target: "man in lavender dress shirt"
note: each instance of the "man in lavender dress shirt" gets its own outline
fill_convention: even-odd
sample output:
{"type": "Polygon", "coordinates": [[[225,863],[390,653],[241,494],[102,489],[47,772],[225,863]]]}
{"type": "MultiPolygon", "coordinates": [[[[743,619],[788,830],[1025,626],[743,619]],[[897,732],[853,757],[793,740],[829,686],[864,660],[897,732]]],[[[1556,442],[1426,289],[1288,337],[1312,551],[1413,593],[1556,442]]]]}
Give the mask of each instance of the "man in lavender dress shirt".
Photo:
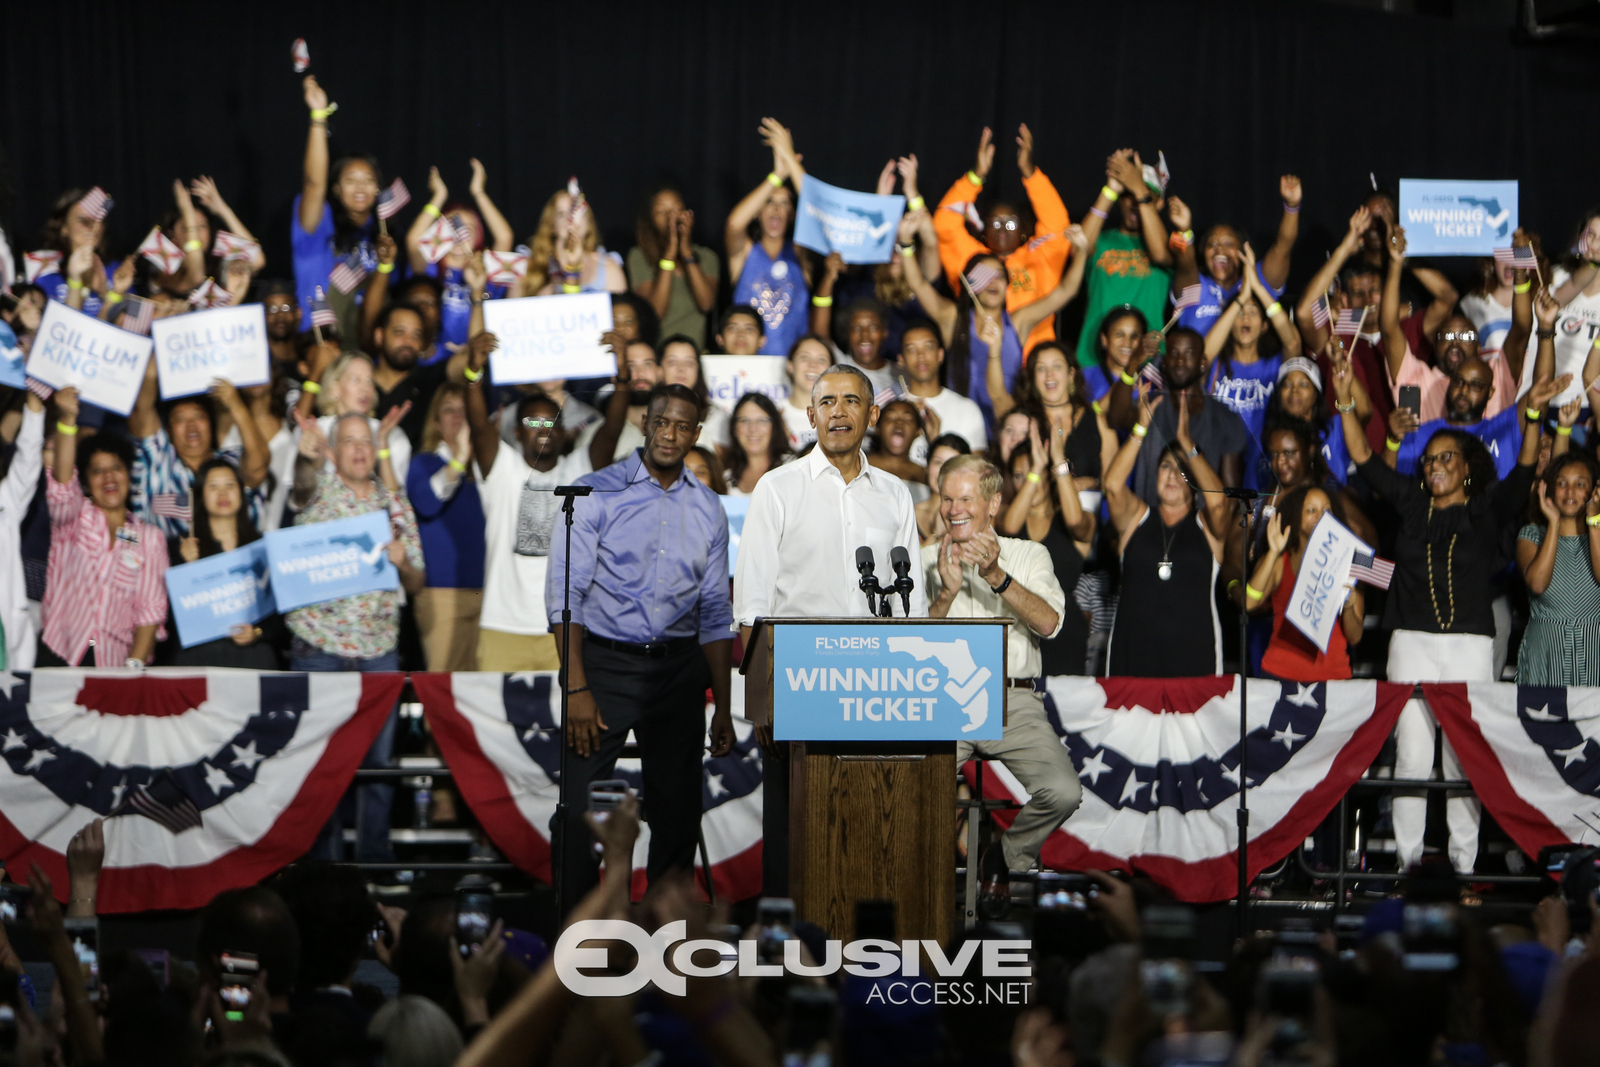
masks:
{"type": "MultiPolygon", "coordinates": [[[[565,825],[553,826],[553,850],[564,903],[571,908],[599,879],[584,816],[590,782],[610,778],[630,728],[638,739],[643,767],[643,797],[651,830],[647,874],[652,882],[671,869],[692,870],[702,807],[702,752],[724,756],[735,741],[730,712],[731,628],[727,519],[718,497],[685,467],[682,460],[699,435],[703,412],[698,395],[682,385],[659,385],[650,393],[645,413],[646,446],[600,471],[577,480],[595,491],[576,500],[570,559],[571,632],[569,708],[565,742],[571,746],[564,783],[565,825]],[[708,746],[704,695],[709,685],[715,699],[708,746]]],[[[553,532],[545,598],[550,627],[560,649],[563,582],[568,563],[566,531],[559,525],[553,532]]]]}

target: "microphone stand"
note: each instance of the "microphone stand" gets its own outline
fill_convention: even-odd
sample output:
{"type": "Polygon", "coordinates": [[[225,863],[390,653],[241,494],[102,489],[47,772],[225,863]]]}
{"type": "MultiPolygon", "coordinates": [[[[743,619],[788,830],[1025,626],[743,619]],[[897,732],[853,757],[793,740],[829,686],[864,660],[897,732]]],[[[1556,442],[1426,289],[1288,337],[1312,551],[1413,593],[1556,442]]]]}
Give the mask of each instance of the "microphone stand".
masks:
{"type": "MultiPolygon", "coordinates": [[[[570,691],[570,572],[572,533],[576,497],[592,495],[593,487],[582,485],[556,486],[552,494],[563,499],[562,508],[565,527],[565,551],[563,574],[562,644],[560,680],[560,731],[558,737],[558,792],[554,825],[561,829],[564,852],[567,829],[565,821],[568,788],[567,759],[568,742],[566,736],[570,691]]],[[[563,887],[564,877],[555,877],[556,915],[564,918],[566,910],[563,887]]]]}

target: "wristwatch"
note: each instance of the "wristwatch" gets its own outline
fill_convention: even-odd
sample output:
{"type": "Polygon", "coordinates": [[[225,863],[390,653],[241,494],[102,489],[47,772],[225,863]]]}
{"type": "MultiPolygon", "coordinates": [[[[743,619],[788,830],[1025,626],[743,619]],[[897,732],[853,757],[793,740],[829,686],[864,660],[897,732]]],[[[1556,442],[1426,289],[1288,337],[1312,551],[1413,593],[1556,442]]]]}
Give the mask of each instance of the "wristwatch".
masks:
{"type": "Polygon", "coordinates": [[[1197,445],[1189,449],[1186,453],[1186,458],[1193,459],[1200,455],[1200,450],[1197,445]]]}

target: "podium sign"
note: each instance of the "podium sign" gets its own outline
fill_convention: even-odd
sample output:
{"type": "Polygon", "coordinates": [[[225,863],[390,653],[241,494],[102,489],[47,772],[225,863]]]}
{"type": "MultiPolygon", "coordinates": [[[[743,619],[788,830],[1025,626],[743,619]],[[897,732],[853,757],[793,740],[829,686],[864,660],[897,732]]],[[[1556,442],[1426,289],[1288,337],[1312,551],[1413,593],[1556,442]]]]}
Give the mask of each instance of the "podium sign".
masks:
{"type": "Polygon", "coordinates": [[[1004,728],[1005,625],[949,623],[931,627],[924,621],[888,622],[808,621],[783,623],[774,633],[772,680],[774,740],[782,741],[926,742],[1000,739],[1004,728]]]}

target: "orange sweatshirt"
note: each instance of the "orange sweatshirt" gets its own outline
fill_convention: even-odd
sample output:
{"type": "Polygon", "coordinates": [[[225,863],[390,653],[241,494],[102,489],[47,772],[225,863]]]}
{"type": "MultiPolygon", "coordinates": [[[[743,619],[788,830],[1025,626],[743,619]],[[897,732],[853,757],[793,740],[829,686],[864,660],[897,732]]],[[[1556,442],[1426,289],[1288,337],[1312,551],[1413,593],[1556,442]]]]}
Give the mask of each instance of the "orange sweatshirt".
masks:
{"type": "MultiPolygon", "coordinates": [[[[1010,278],[1006,309],[1012,312],[1038,299],[1059,283],[1072,247],[1064,234],[1070,222],[1064,203],[1042,169],[1036,168],[1032,176],[1022,181],[1036,216],[1036,233],[1005,258],[1010,278]]],[[[934,214],[934,226],[938,236],[940,257],[953,293],[960,293],[959,273],[971,257],[988,248],[966,228],[968,206],[974,202],[981,189],[962,174],[945,195],[934,214]]],[[[1041,341],[1054,338],[1054,315],[1039,323],[1024,341],[1025,353],[1041,341]]]]}

